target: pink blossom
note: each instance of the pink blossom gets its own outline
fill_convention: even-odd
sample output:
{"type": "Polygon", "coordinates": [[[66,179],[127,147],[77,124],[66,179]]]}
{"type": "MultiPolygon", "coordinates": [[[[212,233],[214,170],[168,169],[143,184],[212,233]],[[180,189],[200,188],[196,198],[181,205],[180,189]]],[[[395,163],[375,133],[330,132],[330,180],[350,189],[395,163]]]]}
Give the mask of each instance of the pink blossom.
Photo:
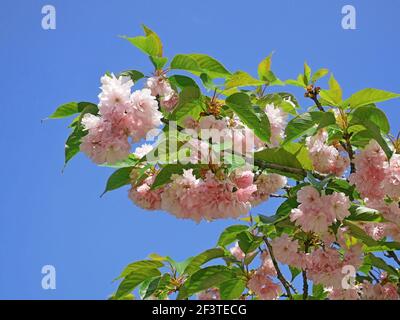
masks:
{"type": "Polygon", "coordinates": [[[256,271],[251,277],[247,284],[248,288],[252,291],[262,300],[274,300],[278,299],[282,292],[281,288],[279,284],[275,283],[267,276],[262,272],[256,271]]]}
{"type": "Polygon", "coordinates": [[[354,163],[356,172],[351,174],[349,178],[350,183],[355,185],[362,198],[367,198],[370,200],[382,200],[385,194],[384,186],[387,164],[387,159],[385,154],[380,146],[375,140],[371,140],[367,146],[359,153],[354,156],[354,163]]]}
{"type": "Polygon", "coordinates": [[[104,120],[100,117],[95,121],[93,117],[85,118],[84,124],[88,125],[89,129],[88,132],[81,140],[80,150],[89,156],[96,164],[109,163],[113,163],[125,159],[130,154],[131,146],[128,141],[128,137],[125,135],[114,131],[110,122],[104,120]]]}
{"type": "Polygon", "coordinates": [[[230,249],[231,254],[238,260],[243,260],[245,258],[245,254],[241,249],[238,244],[239,243],[235,243],[235,246],[231,248],[230,249]]]}
{"type": "Polygon", "coordinates": [[[400,155],[398,154],[394,154],[391,158],[385,172],[385,178],[383,182],[385,194],[395,200],[400,200],[400,155]]]}
{"type": "Polygon", "coordinates": [[[203,219],[208,220],[231,217],[235,218],[245,214],[250,210],[251,206],[249,201],[256,187],[252,185],[244,189],[238,189],[235,191],[236,186],[227,177],[223,178],[217,178],[210,170],[206,173],[204,178],[198,179],[194,177],[192,168],[191,170],[184,170],[184,175],[173,175],[171,183],[167,186],[162,194],[162,208],[167,211],[180,218],[187,218],[192,219],[198,222],[203,219]]]}
{"type": "Polygon", "coordinates": [[[257,187],[257,191],[253,195],[251,202],[254,206],[259,204],[269,199],[270,194],[276,192],[287,184],[287,180],[286,177],[277,174],[271,173],[273,174],[266,174],[262,173],[256,178],[255,184],[257,187]]]}
{"type": "Polygon", "coordinates": [[[164,107],[165,110],[169,112],[172,112],[177,105],[179,101],[179,97],[177,93],[173,90],[171,90],[168,94],[161,98],[160,103],[162,107],[164,107]]]}
{"type": "Polygon", "coordinates": [[[319,248],[313,251],[308,255],[307,262],[307,276],[316,283],[321,284],[327,287],[342,288],[342,282],[344,275],[342,272],[344,266],[349,265],[353,266],[356,270],[362,263],[362,253],[361,244],[344,249],[344,255],[342,258],[338,250],[331,248],[319,248]]]}
{"type": "Polygon", "coordinates": [[[154,174],[145,179],[143,183],[138,186],[133,185],[129,192],[129,197],[135,204],[144,209],[151,210],[159,210],[161,207],[161,194],[163,191],[162,187],[151,191],[151,186],[153,183],[155,178],[154,174]]]}
{"type": "Polygon", "coordinates": [[[306,138],[306,142],[313,165],[314,169],[319,172],[325,174],[333,174],[337,176],[341,176],[349,165],[350,163],[348,156],[341,156],[338,150],[333,146],[326,145],[328,137],[326,130],[320,130],[315,136],[306,138]]]}
{"type": "Polygon", "coordinates": [[[102,82],[101,90],[102,90],[98,97],[99,97],[99,110],[101,115],[105,116],[110,113],[114,112],[114,108],[128,104],[130,103],[131,88],[133,84],[132,80],[128,77],[120,76],[122,77],[117,77],[113,74],[110,76],[106,75],[101,78],[101,84],[102,82]]]}
{"type": "Polygon", "coordinates": [[[202,292],[200,292],[197,296],[198,300],[219,300],[221,299],[219,290],[216,288],[210,288],[206,290],[202,292]]]}
{"type": "Polygon", "coordinates": [[[329,291],[328,298],[331,300],[359,300],[360,298],[359,294],[357,289],[353,289],[349,288],[350,289],[333,289],[329,291]]]}
{"type": "Polygon", "coordinates": [[[379,284],[373,284],[369,282],[365,281],[364,281],[362,285],[362,291],[361,298],[364,300],[399,300],[399,295],[397,291],[397,287],[393,284],[391,283],[387,283],[383,285],[378,283],[379,284]]]}
{"type": "Polygon", "coordinates": [[[238,188],[246,188],[254,184],[253,183],[254,174],[252,171],[248,170],[242,171],[244,170],[236,170],[233,177],[233,183],[235,183],[238,188]]]}
{"type": "Polygon", "coordinates": [[[141,89],[143,90],[138,90],[132,93],[131,97],[132,103],[136,109],[132,114],[132,121],[134,121],[136,125],[130,129],[129,133],[133,140],[133,141],[137,141],[145,137],[148,131],[152,129],[156,128],[161,125],[161,121],[162,115],[160,111],[158,111],[158,104],[156,99],[151,93],[149,89],[141,89]]]}
{"type": "Polygon", "coordinates": [[[146,82],[145,87],[151,90],[151,94],[156,97],[157,96],[166,96],[171,93],[171,87],[167,79],[163,76],[154,76],[149,78],[148,78],[146,82]]]}
{"type": "Polygon", "coordinates": [[[271,241],[271,245],[272,245],[275,258],[280,262],[284,264],[287,264],[291,266],[301,268],[304,263],[304,254],[298,252],[299,248],[298,240],[291,240],[287,234],[282,234],[281,236],[276,238],[271,241]]]}
{"type": "Polygon", "coordinates": [[[327,232],[329,226],[333,224],[337,220],[342,220],[350,214],[348,210],[350,206],[350,201],[344,194],[335,192],[330,195],[320,195],[316,189],[310,186],[306,186],[299,190],[298,195],[299,206],[291,211],[290,219],[295,222],[295,224],[300,226],[306,232],[311,231],[322,234],[327,232]]]}
{"type": "Polygon", "coordinates": [[[270,146],[277,147],[282,139],[285,137],[285,130],[287,123],[287,113],[272,104],[267,104],[265,108],[265,112],[269,120],[270,124],[271,132],[271,136],[270,140],[271,142],[270,146]]]}

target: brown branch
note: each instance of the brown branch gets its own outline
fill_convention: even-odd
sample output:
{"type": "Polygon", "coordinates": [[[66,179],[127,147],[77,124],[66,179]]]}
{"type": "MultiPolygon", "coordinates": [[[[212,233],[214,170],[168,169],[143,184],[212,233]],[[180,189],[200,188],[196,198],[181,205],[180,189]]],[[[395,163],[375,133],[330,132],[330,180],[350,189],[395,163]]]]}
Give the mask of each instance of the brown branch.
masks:
{"type": "MultiPolygon", "coordinates": [[[[295,168],[282,165],[273,163],[270,163],[262,160],[254,159],[254,163],[259,167],[262,169],[270,169],[277,170],[297,175],[301,175],[305,177],[307,176],[307,171],[303,169],[299,168],[295,168]]],[[[325,176],[315,172],[312,172],[312,175],[317,178],[321,180],[325,179],[326,177],[325,176]]]]}
{"type": "Polygon", "coordinates": [[[267,237],[263,237],[264,242],[265,242],[268,249],[269,254],[273,263],[275,269],[277,273],[277,277],[282,284],[285,289],[287,295],[289,299],[293,300],[292,294],[290,290],[290,285],[288,281],[285,278],[280,270],[279,266],[276,260],[274,255],[272,246],[269,242],[267,237]]]}
{"type": "Polygon", "coordinates": [[[318,99],[316,95],[315,95],[311,97],[310,97],[314,102],[319,110],[323,112],[325,112],[325,111],[322,105],[318,99]]]}
{"type": "Polygon", "coordinates": [[[400,261],[398,257],[394,251],[387,251],[385,255],[387,257],[392,258],[400,267],[400,261]]]}
{"type": "MultiPolygon", "coordinates": [[[[303,287],[303,300],[307,300],[308,298],[308,283],[307,274],[305,269],[302,269],[303,287]]],[[[308,240],[306,241],[305,242],[305,253],[308,253],[309,244],[308,240]]]]}

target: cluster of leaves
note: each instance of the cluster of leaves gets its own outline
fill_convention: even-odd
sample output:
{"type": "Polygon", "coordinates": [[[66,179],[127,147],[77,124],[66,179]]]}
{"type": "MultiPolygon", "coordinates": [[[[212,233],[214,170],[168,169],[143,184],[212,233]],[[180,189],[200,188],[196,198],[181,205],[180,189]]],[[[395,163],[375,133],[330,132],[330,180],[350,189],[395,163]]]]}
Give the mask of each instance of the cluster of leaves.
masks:
{"type": "MultiPolygon", "coordinates": [[[[254,154],[255,168],[288,176],[295,184],[286,190],[285,199],[273,216],[260,215],[250,219],[249,223],[230,226],[222,232],[216,247],[181,262],[154,254],[150,255],[148,260],[139,261],[128,265],[117,279],[122,281],[112,299],[126,299],[132,297],[131,292],[139,287],[140,298],[156,297],[162,299],[173,293],[177,293],[177,299],[186,299],[199,292],[217,286],[223,299],[255,298],[254,294],[246,288],[247,282],[253,271],[252,264],[255,257],[268,248],[265,242],[286,232],[304,244],[315,236],[303,232],[289,220],[290,210],[297,207],[296,193],[303,186],[310,184],[327,193],[336,191],[345,193],[353,202],[350,216],[342,223],[350,229],[348,242],[362,243],[365,254],[364,264],[357,275],[358,280],[371,279],[371,270],[377,269],[385,271],[398,283],[399,271],[375,254],[379,252],[393,253],[400,248],[400,243],[374,240],[364,232],[358,223],[384,220],[380,213],[365,207],[356,190],[346,179],[315,173],[305,143],[305,138],[324,128],[329,133],[329,143],[342,145],[351,159],[358,148],[362,148],[372,139],[377,141],[389,159],[394,152],[399,152],[400,143],[390,135],[390,125],[385,113],[375,104],[400,96],[394,93],[371,88],[363,89],[344,99],[342,89],[332,74],[325,89],[315,86],[318,81],[330,72],[326,69],[319,69],[314,73],[305,62],[303,72],[295,79],[282,81],[271,70],[272,53],[259,63],[256,77],[244,71],[231,72],[217,60],[205,54],[176,54],[170,62],[163,54],[163,46],[158,35],[144,25],[144,36],[124,37],[148,56],[157,74],[169,70],[168,80],[172,87],[179,95],[179,103],[172,113],[164,114],[165,130],[168,129],[168,121],[175,120],[180,126],[188,115],[198,118],[201,114],[213,114],[223,117],[237,116],[262,142],[269,143],[271,136],[270,122],[263,109],[267,103],[271,103],[293,116],[286,128],[284,139],[279,147],[262,149],[254,154]],[[266,92],[270,86],[292,85],[304,88],[305,94],[315,104],[303,112],[293,94],[286,92],[266,92]],[[242,261],[237,261],[226,247],[237,241],[247,258],[242,261]]],[[[87,113],[98,114],[97,105],[89,102],[72,102],[60,106],[49,118],[57,119],[76,115],[69,127],[72,131],[65,144],[65,164],[79,152],[80,139],[86,134],[81,125],[82,116],[87,113]]],[[[107,181],[105,192],[119,188],[132,182],[129,175],[133,168],[145,161],[132,154],[125,160],[113,165],[105,165],[117,169],[107,181]]],[[[169,182],[172,174],[181,172],[188,165],[176,164],[158,164],[159,171],[153,189],[169,182]]],[[[144,73],[136,70],[126,70],[119,74],[131,77],[135,83],[144,77],[144,73]]],[[[321,287],[315,284],[310,299],[323,299],[325,294],[321,287]]],[[[244,164],[244,159],[235,156],[227,167],[231,170],[244,164]]],[[[145,179],[148,166],[141,166],[141,173],[137,179],[145,179]]],[[[292,282],[302,271],[291,268],[292,282]]],[[[292,291],[285,295],[294,299],[304,297],[292,291]]],[[[181,138],[178,127],[177,140],[181,138]]],[[[225,146],[212,146],[219,149],[225,146]]]]}

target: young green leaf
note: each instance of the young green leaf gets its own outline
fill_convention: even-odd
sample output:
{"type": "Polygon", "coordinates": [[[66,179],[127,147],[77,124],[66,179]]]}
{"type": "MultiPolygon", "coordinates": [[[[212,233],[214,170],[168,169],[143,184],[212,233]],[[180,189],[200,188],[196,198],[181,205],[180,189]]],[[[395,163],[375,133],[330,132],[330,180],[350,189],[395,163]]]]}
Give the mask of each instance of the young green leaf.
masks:
{"type": "Polygon", "coordinates": [[[256,79],[249,74],[243,71],[237,71],[228,78],[225,83],[225,89],[229,89],[237,87],[250,86],[260,86],[266,83],[264,82],[256,79]]]}
{"type": "Polygon", "coordinates": [[[400,94],[372,88],[366,88],[354,94],[342,104],[345,107],[350,106],[352,109],[368,105],[375,103],[380,102],[400,97],[400,94]]]}
{"type": "Polygon", "coordinates": [[[268,117],[259,117],[254,110],[248,95],[244,93],[235,93],[226,99],[226,104],[232,111],[236,113],[241,120],[251,129],[254,131],[255,135],[265,142],[268,142],[271,134],[270,129],[270,125],[268,117]]]}

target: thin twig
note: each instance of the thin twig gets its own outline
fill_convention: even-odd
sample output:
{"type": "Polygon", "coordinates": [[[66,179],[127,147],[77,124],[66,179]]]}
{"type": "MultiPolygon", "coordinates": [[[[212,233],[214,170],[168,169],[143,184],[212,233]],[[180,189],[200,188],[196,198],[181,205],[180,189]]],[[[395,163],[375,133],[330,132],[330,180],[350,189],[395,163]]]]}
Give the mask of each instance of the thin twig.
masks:
{"type": "Polygon", "coordinates": [[[394,251],[387,251],[386,256],[393,259],[400,267],[400,260],[394,251]]]}
{"type": "MultiPolygon", "coordinates": [[[[303,300],[307,300],[308,298],[308,283],[307,274],[305,269],[302,269],[303,287],[303,300]]],[[[304,250],[306,254],[308,253],[309,243],[307,239],[304,244],[305,244],[305,250],[304,250]]]]}
{"type": "Polygon", "coordinates": [[[289,299],[293,300],[292,294],[290,290],[290,285],[288,281],[285,278],[280,270],[279,266],[274,256],[272,245],[269,242],[267,237],[263,237],[263,239],[267,246],[269,254],[273,263],[275,269],[277,273],[277,277],[284,287],[287,295],[289,299]]]}

